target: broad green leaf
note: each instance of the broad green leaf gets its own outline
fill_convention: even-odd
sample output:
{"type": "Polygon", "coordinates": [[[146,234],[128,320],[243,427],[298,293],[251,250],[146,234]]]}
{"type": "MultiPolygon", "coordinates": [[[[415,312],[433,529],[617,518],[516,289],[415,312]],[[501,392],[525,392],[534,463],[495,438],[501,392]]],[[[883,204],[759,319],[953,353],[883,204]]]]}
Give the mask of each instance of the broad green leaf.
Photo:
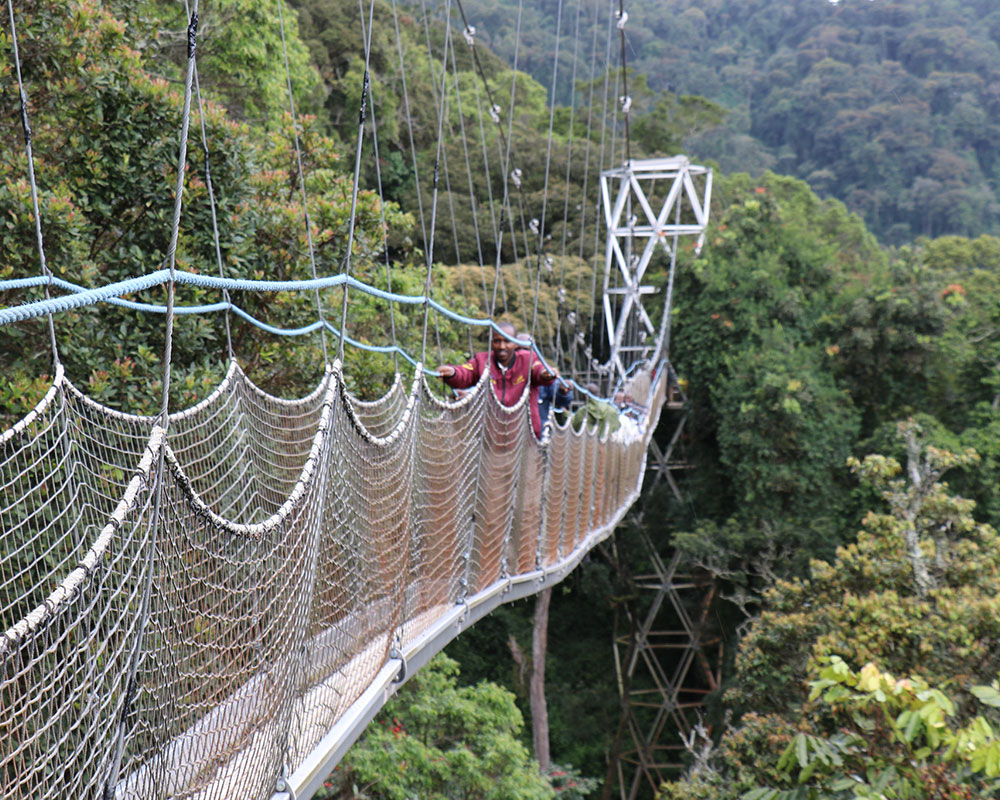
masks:
{"type": "Polygon", "coordinates": [[[1000,692],[990,686],[973,686],[969,691],[986,705],[993,707],[1000,707],[1000,692]]]}
{"type": "Polygon", "coordinates": [[[800,733],[796,735],[795,740],[796,755],[799,766],[803,768],[807,767],[808,761],[807,741],[804,734],[800,733]]]}

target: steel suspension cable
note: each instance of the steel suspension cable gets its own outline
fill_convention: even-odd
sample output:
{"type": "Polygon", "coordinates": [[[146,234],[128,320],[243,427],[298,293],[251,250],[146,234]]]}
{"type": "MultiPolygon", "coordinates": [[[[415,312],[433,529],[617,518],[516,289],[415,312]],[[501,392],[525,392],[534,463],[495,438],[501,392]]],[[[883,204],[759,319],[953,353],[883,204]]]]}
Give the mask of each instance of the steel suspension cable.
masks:
{"type": "Polygon", "coordinates": [[[558,65],[563,7],[563,0],[558,0],[557,9],[556,34],[553,61],[553,69],[546,160],[543,187],[542,209],[538,227],[537,252],[537,264],[534,299],[531,327],[531,334],[534,339],[537,321],[542,268],[548,194],[551,164],[558,70],[558,65]]]}
{"type": "MultiPolygon", "coordinates": [[[[369,22],[367,34],[365,38],[365,57],[362,90],[361,94],[354,170],[347,247],[343,273],[350,276],[351,257],[353,249],[360,181],[360,172],[365,130],[367,105],[370,86],[370,55],[374,8],[375,0],[371,0],[369,12],[369,22]]],[[[344,287],[340,325],[339,359],[343,363],[346,334],[347,314],[349,292],[347,283],[344,287]]],[[[359,0],[359,13],[362,17],[364,12],[362,1],[359,0]]]]}
{"type": "MultiPolygon", "coordinates": [[[[611,0],[612,5],[609,10],[607,41],[605,53],[604,86],[604,94],[602,111],[601,138],[598,161],[598,171],[602,170],[604,165],[607,125],[611,54],[611,46],[613,35],[612,19],[613,15],[609,12],[615,0],[611,0]]],[[[593,335],[593,321],[596,298],[597,276],[597,271],[600,236],[600,200],[595,220],[594,239],[594,250],[590,310],[591,324],[588,333],[589,334],[587,380],[590,381],[592,367],[596,362],[593,335]]],[[[606,333],[606,317],[602,310],[600,317],[600,339],[602,343],[606,333]]],[[[612,126],[611,154],[613,159],[615,126],[612,126]]],[[[618,121],[616,116],[613,121],[618,121]]]]}
{"type": "MultiPolygon", "coordinates": [[[[438,153],[439,157],[435,163],[435,174],[434,197],[436,201],[439,170],[443,169],[445,181],[445,191],[447,196],[452,225],[453,242],[455,249],[460,289],[466,311],[468,304],[464,275],[461,266],[461,256],[453,198],[451,192],[450,172],[448,162],[447,148],[442,146],[440,132],[438,140],[438,153]]],[[[441,93],[437,90],[432,43],[431,45],[429,15],[425,0],[422,0],[424,30],[431,75],[431,85],[436,104],[441,103],[442,119],[448,115],[442,111],[445,107],[447,63],[449,53],[454,64],[454,47],[450,43],[448,34],[446,32],[445,50],[443,55],[441,93]]],[[[440,362],[444,360],[437,317],[435,317],[435,332],[440,362]]],[[[470,354],[474,350],[471,330],[466,329],[470,354]]],[[[450,8],[445,24],[450,28],[450,8]]],[[[430,297],[429,290],[425,295],[430,297]]]]}
{"type": "MultiPolygon", "coordinates": [[[[584,247],[586,236],[586,222],[589,205],[587,199],[588,194],[592,137],[593,107],[594,88],[596,83],[597,46],[600,16],[600,4],[596,2],[594,8],[595,14],[592,28],[593,32],[591,50],[591,65],[587,107],[588,111],[585,154],[584,161],[583,198],[581,204],[581,221],[578,253],[580,260],[584,262],[584,247]]],[[[575,368],[577,342],[586,342],[592,328],[593,305],[591,303],[591,316],[586,335],[581,341],[577,335],[583,335],[583,331],[580,327],[580,300],[584,271],[579,269],[575,305],[575,327],[571,367],[573,377],[576,381],[577,374],[575,368]]],[[[599,201],[595,208],[595,227],[599,216],[599,201]]],[[[592,291],[596,291],[596,286],[592,291]]]]}
{"type": "Polygon", "coordinates": [[[413,123],[406,78],[406,73],[402,43],[398,19],[396,0],[392,0],[392,7],[403,94],[404,109],[406,116],[414,179],[422,237],[425,250],[427,246],[427,235],[420,180],[413,129],[413,123]]]}
{"type": "MultiPolygon", "coordinates": [[[[293,139],[299,182],[308,251],[313,279],[317,279],[318,275],[311,229],[311,220],[309,212],[298,127],[282,8],[284,0],[276,0],[278,11],[279,27],[293,135],[293,139]]],[[[320,293],[318,288],[315,293],[318,319],[321,323],[321,338],[324,362],[329,362],[326,332],[327,327],[320,293]]],[[[343,349],[343,332],[342,330],[340,349],[342,355],[343,349]]]]}
{"type": "Polygon", "coordinates": [[[168,422],[168,404],[172,355],[173,311],[176,281],[176,251],[178,245],[188,141],[198,25],[198,0],[194,0],[190,11],[187,38],[188,59],[182,115],[181,135],[178,162],[178,174],[175,189],[175,200],[170,240],[167,255],[167,261],[170,278],[166,285],[167,291],[167,306],[164,357],[163,395],[161,405],[161,426],[166,430],[168,422]]]}
{"type": "MultiPolygon", "coordinates": [[[[469,189],[470,207],[476,239],[477,255],[480,275],[482,279],[484,310],[488,302],[488,294],[485,281],[484,262],[482,241],[478,218],[477,198],[471,172],[471,164],[460,86],[454,46],[451,50],[452,69],[462,144],[469,189]]],[[[470,48],[474,46],[474,39],[469,34],[466,40],[470,48]]],[[[485,183],[489,186],[491,179],[487,166],[485,177],[485,183]]]]}
{"type": "MultiPolygon", "coordinates": [[[[206,184],[211,212],[214,248],[220,278],[225,278],[225,271],[222,258],[216,206],[210,164],[210,154],[208,146],[205,119],[205,112],[196,64],[194,70],[194,86],[198,104],[202,149],[203,153],[206,184]]],[[[231,309],[227,308],[224,318],[228,357],[231,361],[235,357],[232,342],[230,317],[231,309]]],[[[231,306],[230,294],[227,289],[223,289],[223,297],[226,304],[231,306]]]]}
{"type": "MultiPolygon", "coordinates": [[[[519,0],[515,37],[515,45],[509,108],[508,113],[508,129],[505,145],[505,153],[503,161],[503,172],[504,178],[501,211],[500,238],[498,245],[493,302],[492,317],[495,310],[496,287],[501,275],[501,249],[503,233],[503,216],[510,207],[509,190],[509,185],[511,178],[511,152],[514,102],[515,102],[519,53],[520,34],[523,10],[523,0],[519,0]]],[[[516,239],[512,233],[511,237],[514,253],[515,265],[518,264],[516,248],[516,239]]]]}
{"type": "MultiPolygon", "coordinates": [[[[482,105],[478,82],[473,82],[478,119],[479,137],[485,173],[487,177],[486,185],[494,245],[498,239],[497,220],[490,169],[484,122],[483,120],[482,105]]],[[[486,300],[488,305],[489,299],[487,295],[486,300]]]]}
{"type": "Polygon", "coordinates": [[[623,115],[625,158],[626,164],[631,164],[630,125],[629,121],[631,102],[628,92],[628,79],[626,59],[626,43],[625,27],[628,17],[624,10],[624,0],[619,0],[619,5],[617,27],[619,31],[620,45],[622,91],[621,102],[623,115]]]}
{"type": "MultiPolygon", "coordinates": [[[[198,19],[198,0],[194,0],[189,10],[187,33],[187,60],[173,217],[167,256],[169,279],[166,285],[167,294],[162,395],[161,407],[157,424],[165,433],[169,425],[169,398],[172,356],[173,312],[175,288],[176,259],[183,195],[197,39],[198,19]]],[[[114,750],[104,791],[105,800],[110,800],[114,795],[123,756],[128,715],[137,694],[137,672],[142,655],[145,632],[149,622],[154,566],[157,548],[157,533],[164,492],[165,441],[158,449],[152,517],[149,524],[149,538],[136,635],[129,656],[125,695],[121,705],[114,750]]]]}
{"type": "MultiPolygon", "coordinates": [[[[464,310],[468,312],[469,306],[461,255],[454,204],[447,159],[443,161],[445,181],[445,186],[452,222],[452,228],[456,259],[456,268],[458,272],[460,289],[464,310]]],[[[472,329],[466,326],[470,354],[473,350],[472,329]]]]}
{"type": "MultiPolygon", "coordinates": [[[[387,292],[392,293],[392,268],[389,262],[389,242],[388,225],[385,220],[385,194],[382,189],[382,168],[378,148],[378,126],[375,119],[375,97],[372,93],[372,145],[375,158],[375,181],[378,187],[379,205],[379,221],[382,226],[382,251],[385,257],[385,287],[387,292]]],[[[399,372],[399,341],[396,336],[396,304],[389,299],[389,331],[392,338],[393,349],[392,354],[392,364],[394,372],[399,372]]]]}
{"type": "MultiPolygon", "coordinates": [[[[571,186],[571,171],[573,147],[575,135],[575,123],[576,89],[580,26],[582,14],[582,0],[578,0],[574,34],[574,47],[572,61],[572,71],[570,83],[570,111],[567,148],[567,157],[564,197],[563,228],[561,246],[560,294],[557,298],[557,322],[555,359],[557,364],[563,365],[562,330],[563,311],[565,302],[566,268],[569,225],[569,205],[571,186]]],[[[571,377],[575,377],[575,371],[572,362],[572,348],[570,371],[571,377]]]]}
{"type": "MultiPolygon", "coordinates": [[[[45,298],[50,300],[53,275],[47,264],[45,255],[38,192],[34,168],[34,161],[32,143],[32,133],[28,111],[28,99],[24,86],[13,5],[13,0],[7,0],[11,30],[11,41],[18,87],[22,128],[25,144],[30,190],[35,226],[36,243],[42,275],[48,279],[45,285],[45,298]]],[[[48,316],[48,324],[52,357],[54,367],[60,363],[53,316],[50,312],[48,316]]]]}
{"type": "MultiPolygon", "coordinates": [[[[385,215],[385,200],[381,172],[377,127],[376,110],[373,87],[370,86],[373,153],[375,163],[376,179],[379,202],[380,221],[382,233],[387,292],[392,293],[392,281],[388,242],[388,230],[385,215]]],[[[388,303],[389,310],[391,339],[393,347],[398,348],[394,309],[395,305],[391,299],[388,303]]],[[[399,373],[398,351],[394,349],[392,354],[393,360],[394,372],[399,373]]],[[[361,18],[363,38],[368,41],[369,37],[366,31],[363,12],[361,18]]]]}
{"type": "MultiPolygon", "coordinates": [[[[514,225],[514,219],[512,213],[508,218],[510,229],[514,260],[514,276],[517,282],[517,287],[519,295],[519,303],[524,329],[529,327],[527,312],[527,294],[524,287],[521,259],[518,254],[517,236],[514,225]]],[[[528,229],[524,212],[523,195],[520,190],[520,184],[516,183],[518,206],[521,228],[521,234],[524,238],[524,257],[528,258],[530,247],[527,236],[528,229]]]]}
{"type": "MultiPolygon", "coordinates": [[[[517,69],[519,58],[520,33],[523,11],[523,0],[519,0],[515,36],[515,42],[507,135],[504,136],[499,115],[500,106],[494,102],[493,96],[477,51],[473,47],[473,59],[487,95],[487,99],[490,104],[490,113],[500,136],[500,143],[504,150],[502,157],[503,181],[503,195],[501,205],[500,222],[496,229],[496,266],[493,291],[488,314],[491,318],[495,316],[497,294],[501,281],[502,255],[502,244],[509,201],[510,163],[513,112],[517,80],[517,69]]],[[[460,0],[455,0],[466,31],[474,30],[469,24],[467,16],[460,0]]]]}
{"type": "MultiPolygon", "coordinates": [[[[427,251],[427,269],[424,296],[429,299],[431,296],[434,238],[439,186],[439,177],[442,145],[442,135],[446,104],[447,55],[451,37],[451,0],[447,0],[445,17],[446,25],[442,69],[439,112],[438,117],[437,142],[433,178],[433,190],[429,239],[427,251]]],[[[426,362],[426,346],[427,332],[430,314],[430,303],[425,303],[421,352],[421,360],[426,362]]],[[[438,345],[440,351],[440,339],[438,345]]]]}

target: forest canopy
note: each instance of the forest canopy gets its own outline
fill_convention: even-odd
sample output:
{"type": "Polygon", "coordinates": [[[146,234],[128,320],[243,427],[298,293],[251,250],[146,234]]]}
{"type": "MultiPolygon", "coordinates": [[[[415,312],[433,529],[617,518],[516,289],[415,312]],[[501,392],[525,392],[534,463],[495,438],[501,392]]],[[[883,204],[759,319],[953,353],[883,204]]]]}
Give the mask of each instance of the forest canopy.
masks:
{"type": "MultiPolygon", "coordinates": [[[[628,63],[657,91],[703,96],[730,111],[724,127],[687,138],[686,150],[697,158],[714,160],[727,172],[770,170],[806,179],[818,193],[842,199],[886,244],[903,244],[918,236],[960,235],[972,237],[993,231],[1000,217],[996,142],[1000,131],[1000,10],[992,0],[845,0],[836,4],[818,0],[636,0],[628,3],[628,63]]],[[[529,33],[520,44],[520,63],[546,86],[552,77],[551,48],[558,2],[538,0],[525,8],[529,33]]],[[[518,4],[515,0],[468,0],[467,13],[495,49],[509,59],[513,55],[510,31],[518,4]]],[[[605,41],[604,18],[587,11],[580,26],[589,35],[596,25],[599,40],[605,41]]],[[[564,24],[565,50],[571,52],[570,23],[564,24]]]]}
{"type": "MultiPolygon", "coordinates": [[[[926,726],[878,728],[886,750],[866,762],[863,738],[879,725],[870,712],[915,713],[928,707],[912,691],[935,692],[933,712],[957,742],[979,719],[1000,730],[988,686],[996,679],[1000,449],[1000,259],[997,138],[1000,131],[1000,12],[991,1],[633,0],[628,28],[635,157],[688,151],[719,164],[705,252],[680,255],[671,357],[686,389],[688,426],[677,452],[698,468],[684,472],[680,501],[664,490],[645,498],[642,519],[596,556],[555,596],[549,678],[554,755],[596,777],[606,768],[619,709],[609,632],[616,614],[634,599],[642,535],[716,579],[738,602],[721,613],[731,634],[744,609],[757,616],[712,710],[717,733],[731,727],[675,797],[734,798],[745,792],[842,791],[842,775],[816,753],[874,769],[868,785],[891,773],[908,787],[931,775],[944,786],[990,791],[988,769],[947,757],[926,726]],[[903,737],[930,752],[907,763],[903,737]]],[[[439,301],[472,314],[498,260],[507,269],[503,309],[524,328],[537,293],[548,342],[560,336],[560,304],[594,307],[585,249],[595,227],[598,121],[613,116],[617,76],[591,58],[609,20],[583,3],[564,19],[557,84],[551,93],[555,0],[538,0],[524,8],[518,73],[512,67],[514,0],[467,0],[464,8],[479,31],[480,66],[460,47],[446,86],[438,248],[428,257],[425,206],[435,174],[442,23],[418,9],[376,2],[371,83],[382,157],[362,164],[351,273],[384,288],[389,260],[396,291],[420,293],[428,260],[439,301]],[[497,232],[488,193],[502,191],[502,174],[474,185],[465,150],[476,90],[516,97],[510,137],[525,179],[520,197],[526,219],[541,217],[547,168],[560,176],[559,208],[540,224],[539,246],[497,232]],[[520,274],[545,254],[553,269],[527,291],[520,274]],[[542,146],[551,123],[555,144],[551,164],[542,146]],[[578,287],[561,298],[557,270],[578,287]]],[[[57,276],[96,286],[143,272],[166,256],[174,177],[184,22],[176,3],[119,0],[107,3],[22,2],[24,58],[49,266],[57,276]]],[[[348,254],[353,155],[364,70],[360,9],[348,0],[293,0],[287,14],[289,77],[297,102],[308,199],[302,200],[274,11],[247,0],[219,0],[205,30],[203,113],[217,197],[222,270],[231,277],[303,278],[311,273],[302,212],[308,210],[319,271],[338,272],[348,254]]],[[[528,756],[515,700],[495,687],[462,689],[455,666],[443,661],[412,687],[426,706],[447,696],[456,716],[481,714],[462,734],[481,745],[473,762],[440,717],[395,705],[348,765],[373,786],[402,750],[469,766],[460,786],[431,764],[426,785],[479,798],[517,781],[524,797],[550,796],[528,756]],[[485,786],[479,760],[493,749],[507,758],[485,786]]],[[[161,325],[125,308],[100,307],[66,313],[57,322],[61,356],[71,376],[93,399],[135,411],[155,409],[160,394],[161,325]]],[[[310,388],[324,361],[319,338],[283,342],[235,320],[232,345],[253,378],[279,394],[310,388]]],[[[526,690],[510,655],[529,632],[524,606],[496,613],[456,643],[463,681],[502,681],[526,710],[526,690]]],[[[48,386],[51,361],[42,320],[0,332],[0,412],[6,421],[26,413],[48,386]]],[[[0,279],[39,274],[23,150],[0,152],[0,279]]],[[[221,316],[178,322],[172,406],[190,405],[218,384],[228,338],[221,316]]],[[[203,149],[192,147],[177,263],[186,268],[217,271],[203,149]]],[[[384,343],[387,329],[419,342],[422,316],[352,298],[350,331],[362,341],[384,343]]],[[[240,297],[248,311],[290,328],[315,318],[314,297],[240,297]]],[[[395,366],[389,358],[347,350],[351,388],[371,395],[386,387],[395,366]]],[[[464,329],[443,323],[434,336],[438,356],[457,357],[477,345],[464,329]]],[[[16,96],[6,93],[0,127],[7,142],[22,141],[16,96]]],[[[482,149],[492,159],[500,141],[488,124],[482,149]]],[[[415,789],[401,781],[376,796],[405,796],[415,789]]],[[[995,752],[981,724],[977,753],[995,752]]],[[[185,289],[185,303],[205,300],[202,290],[185,289]]]]}

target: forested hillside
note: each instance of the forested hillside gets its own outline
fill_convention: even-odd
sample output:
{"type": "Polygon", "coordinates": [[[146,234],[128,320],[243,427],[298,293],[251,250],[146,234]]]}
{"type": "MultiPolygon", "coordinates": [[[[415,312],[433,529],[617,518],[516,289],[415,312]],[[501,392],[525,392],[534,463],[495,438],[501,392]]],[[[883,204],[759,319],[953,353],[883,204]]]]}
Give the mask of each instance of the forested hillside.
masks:
{"type": "MultiPolygon", "coordinates": [[[[799,780],[818,797],[851,797],[853,774],[891,798],[989,797],[998,765],[996,693],[999,575],[996,528],[1000,521],[1000,242],[996,237],[1000,97],[1000,12],[991,1],[633,0],[628,3],[636,157],[680,149],[719,163],[706,251],[680,254],[671,355],[689,397],[682,503],[664,491],[644,499],[644,531],[662,551],[680,547],[689,565],[717,578],[732,603],[719,610],[729,632],[750,612],[760,617],[732,666],[728,692],[712,701],[713,745],[696,748],[693,778],[664,797],[791,797],[799,780]],[[953,757],[960,737],[982,761],[953,757]]],[[[184,27],[176,4],[122,0],[107,5],[33,0],[23,5],[23,48],[49,265],[58,276],[98,286],[142,271],[165,257],[172,199],[184,27]]],[[[203,71],[206,135],[218,197],[223,271],[232,277],[307,277],[310,269],[274,13],[249,0],[219,0],[217,17],[206,13],[203,71]]],[[[424,278],[426,203],[435,166],[437,93],[443,26],[415,6],[398,12],[379,2],[371,79],[382,158],[364,162],[353,272],[378,285],[387,252],[396,290],[419,292],[424,278]]],[[[553,795],[526,755],[521,717],[508,692],[457,687],[455,665],[443,662],[416,684],[411,705],[395,704],[329,787],[331,795],[389,798],[440,790],[442,796],[501,797],[512,775],[526,797],[553,795]],[[416,784],[378,785],[379,776],[401,777],[404,763],[416,784]]],[[[553,759],[596,779],[605,776],[619,711],[610,637],[624,610],[641,611],[631,576],[644,568],[635,526],[622,531],[555,594],[548,664],[553,759]]],[[[291,75],[302,117],[308,201],[321,273],[337,272],[344,260],[363,69],[360,10],[348,0],[295,0],[288,16],[291,75]]],[[[607,8],[564,8],[557,101],[581,101],[555,113],[553,170],[560,182],[540,246],[572,275],[580,275],[592,250],[600,120],[615,114],[615,75],[604,94],[604,53],[609,53],[607,8]]],[[[443,301],[460,309],[497,256],[497,234],[485,194],[502,186],[496,169],[471,203],[462,125],[480,125],[468,101],[485,88],[466,50],[458,48],[448,95],[435,269],[443,301]]],[[[161,321],[104,305],[62,315],[56,333],[71,378],[97,400],[139,412],[155,407],[160,391],[161,321]]],[[[524,176],[522,208],[528,220],[542,207],[554,21],[558,0],[533,0],[524,10],[518,49],[517,91],[512,143],[524,176]]],[[[527,689],[513,652],[530,650],[530,608],[525,603],[490,616],[455,643],[463,683],[489,677],[507,686],[526,712],[527,689]]],[[[234,320],[233,348],[256,380],[289,395],[311,385],[324,357],[318,338],[282,342],[234,320]]],[[[0,152],[0,279],[39,274],[24,152],[11,146],[0,152]]],[[[0,341],[0,410],[8,421],[26,412],[51,382],[47,334],[39,321],[9,327],[0,341]]],[[[225,366],[226,336],[221,317],[184,319],[176,331],[174,405],[188,405],[211,390],[225,366]]],[[[516,1],[466,0],[488,86],[501,97],[511,93],[516,1]]],[[[209,272],[217,271],[200,146],[188,152],[189,208],[180,232],[179,264],[209,272]]],[[[282,297],[240,299],[272,324],[297,326],[315,317],[315,299],[282,297]]],[[[348,351],[348,377],[361,392],[376,393],[391,377],[390,359],[348,351]]],[[[382,342],[389,324],[384,309],[352,297],[352,332],[382,342]]],[[[0,127],[7,142],[22,140],[16,97],[6,93],[0,127]]],[[[508,234],[499,257],[512,272],[536,244],[508,234]]],[[[456,355],[475,345],[463,330],[442,326],[440,354],[456,355]]],[[[532,298],[511,281],[506,309],[519,325],[532,298]]],[[[397,312],[399,336],[418,337],[419,312],[397,312]]],[[[593,787],[576,779],[561,796],[583,796],[593,787]]],[[[540,292],[554,307],[557,284],[545,278],[540,292]]],[[[198,303],[203,292],[187,288],[181,299],[198,303]]],[[[592,303],[586,285],[570,301],[592,303]]]]}
{"type": "MultiPolygon", "coordinates": [[[[716,160],[725,172],[772,170],[806,179],[820,195],[841,198],[885,243],[902,244],[919,235],[977,235],[991,231],[1000,217],[997,189],[998,161],[994,145],[1000,129],[1000,8],[990,0],[844,0],[836,5],[820,0],[632,0],[627,3],[628,63],[656,89],[703,96],[730,109],[724,128],[687,139],[687,150],[698,158],[716,160]]],[[[558,0],[534,0],[525,4],[520,63],[547,86],[552,72],[552,41],[558,0]]],[[[513,0],[468,0],[467,13],[493,47],[509,59],[513,57],[512,34],[518,3],[513,0]]],[[[585,11],[580,25],[589,37],[595,23],[601,48],[609,36],[606,9],[598,16],[585,11]]],[[[576,9],[565,3],[565,53],[570,49],[576,9]]],[[[569,69],[559,70],[563,96],[568,92],[569,69]]]]}

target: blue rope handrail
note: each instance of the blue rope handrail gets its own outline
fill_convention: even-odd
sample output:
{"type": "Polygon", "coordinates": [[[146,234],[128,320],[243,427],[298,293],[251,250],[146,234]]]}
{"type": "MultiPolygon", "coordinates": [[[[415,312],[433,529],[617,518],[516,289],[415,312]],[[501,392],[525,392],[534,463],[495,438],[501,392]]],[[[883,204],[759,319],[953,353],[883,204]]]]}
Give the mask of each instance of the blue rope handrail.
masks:
{"type": "MultiPolygon", "coordinates": [[[[529,342],[511,336],[491,319],[471,317],[452,310],[432,298],[421,295],[405,295],[381,289],[344,274],[318,278],[282,281],[227,278],[174,270],[175,283],[226,291],[286,292],[320,290],[346,285],[380,299],[410,305],[427,305],[451,320],[474,327],[487,327],[522,346],[527,346],[529,342]]],[[[140,277],[127,279],[96,288],[86,288],[57,277],[51,278],[51,284],[72,293],[59,297],[55,297],[0,309],[0,326],[105,302],[146,313],[167,313],[167,307],[163,305],[126,300],[121,297],[169,283],[171,270],[161,269],[140,277]]],[[[190,315],[229,310],[264,331],[278,336],[294,336],[305,335],[324,328],[339,337],[341,332],[328,321],[317,321],[299,328],[279,328],[257,319],[231,302],[173,307],[173,313],[190,315]]],[[[373,345],[345,336],[344,342],[366,351],[387,354],[398,353],[416,368],[419,362],[398,345],[373,345]]],[[[43,275],[0,281],[0,293],[48,284],[50,280],[43,275]]],[[[595,400],[607,400],[592,393],[575,381],[559,376],[559,382],[595,400]]],[[[530,347],[547,370],[554,371],[535,344],[530,347]]],[[[436,371],[421,367],[427,375],[437,375],[436,371]]]]}

